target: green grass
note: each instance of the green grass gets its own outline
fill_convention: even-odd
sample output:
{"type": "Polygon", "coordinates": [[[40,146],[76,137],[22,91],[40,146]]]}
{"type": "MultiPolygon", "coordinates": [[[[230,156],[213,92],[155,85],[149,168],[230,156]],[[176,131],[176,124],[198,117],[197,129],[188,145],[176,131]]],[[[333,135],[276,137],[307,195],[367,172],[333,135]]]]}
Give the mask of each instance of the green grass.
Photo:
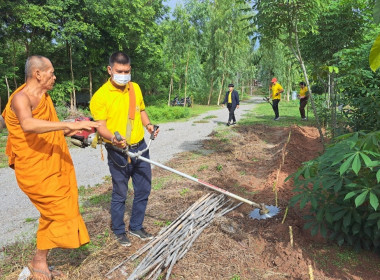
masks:
{"type": "Polygon", "coordinates": [[[238,123],[243,125],[264,124],[270,126],[278,126],[285,127],[293,125],[304,125],[315,126],[315,120],[314,115],[312,111],[311,104],[308,104],[308,121],[302,121],[300,116],[299,109],[299,101],[297,100],[286,101],[282,100],[279,104],[280,121],[274,121],[274,113],[272,108],[269,103],[265,103],[257,104],[253,110],[244,115],[244,118],[238,123]]]}
{"type": "Polygon", "coordinates": [[[218,117],[214,115],[210,115],[203,118],[203,119],[207,120],[208,119],[216,118],[218,117]]]}
{"type": "Polygon", "coordinates": [[[27,218],[26,217],[25,222],[29,223],[30,222],[34,222],[38,219],[36,218],[27,218]]]}
{"type": "Polygon", "coordinates": [[[5,154],[5,150],[7,139],[8,133],[7,129],[3,129],[0,133],[0,168],[7,167],[8,167],[8,158],[5,154]]]}
{"type": "Polygon", "coordinates": [[[152,181],[152,189],[157,191],[163,189],[166,182],[167,182],[175,177],[175,175],[168,175],[170,176],[166,176],[154,177],[152,181]]]}
{"type": "Polygon", "coordinates": [[[198,171],[202,171],[207,169],[210,167],[208,165],[204,164],[202,165],[198,168],[198,171]]]}
{"type": "Polygon", "coordinates": [[[209,111],[216,110],[220,108],[219,106],[215,105],[208,106],[206,105],[195,105],[192,107],[183,107],[175,106],[173,107],[164,105],[166,106],[147,106],[146,109],[152,123],[161,124],[159,123],[176,122],[187,121],[189,118],[197,116],[209,111]]]}

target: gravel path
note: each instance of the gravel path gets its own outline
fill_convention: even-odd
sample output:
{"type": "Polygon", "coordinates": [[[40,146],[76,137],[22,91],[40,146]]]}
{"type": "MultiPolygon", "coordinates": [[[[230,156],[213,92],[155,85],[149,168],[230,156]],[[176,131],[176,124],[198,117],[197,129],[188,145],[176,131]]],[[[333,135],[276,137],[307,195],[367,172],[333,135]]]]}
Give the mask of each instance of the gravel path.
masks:
{"type": "MultiPolygon", "coordinates": [[[[152,143],[150,149],[151,160],[161,163],[164,163],[172,158],[175,154],[187,151],[198,150],[201,146],[201,140],[206,139],[218,124],[225,124],[228,118],[228,110],[225,108],[208,112],[184,122],[176,122],[161,124],[159,136],[152,143]],[[207,119],[208,123],[196,123],[208,116],[216,116],[214,118],[207,119]]],[[[2,192],[0,199],[0,211],[1,215],[0,224],[1,231],[0,240],[0,247],[18,240],[29,239],[35,235],[38,223],[39,214],[27,197],[18,187],[13,170],[9,168],[0,168],[0,188],[2,192]]],[[[78,186],[94,186],[103,182],[105,176],[110,175],[106,160],[101,162],[99,146],[97,149],[88,148],[84,149],[76,148],[71,149],[71,153],[75,167],[78,182],[78,186]]],[[[242,115],[253,108],[255,103],[259,103],[263,98],[254,97],[248,101],[241,103],[240,108],[235,111],[237,122],[241,119],[242,115]]],[[[104,148],[104,155],[106,159],[106,152],[104,148]]],[[[146,135],[146,140],[149,136],[150,135],[146,135]]]]}

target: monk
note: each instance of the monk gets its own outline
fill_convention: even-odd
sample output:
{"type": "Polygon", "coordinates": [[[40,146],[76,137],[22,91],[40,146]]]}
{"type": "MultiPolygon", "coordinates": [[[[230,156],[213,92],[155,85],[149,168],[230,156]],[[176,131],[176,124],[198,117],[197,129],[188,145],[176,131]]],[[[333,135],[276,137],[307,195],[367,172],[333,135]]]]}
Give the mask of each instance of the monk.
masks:
{"type": "Polygon", "coordinates": [[[28,265],[32,275],[32,279],[39,279],[46,280],[51,279],[55,276],[65,276],[61,271],[50,271],[47,262],[48,251],[53,248],[77,248],[89,242],[89,236],[83,220],[79,212],[77,183],[72,160],[64,136],[70,136],[81,130],[88,130],[99,125],[95,122],[88,121],[72,122],[60,122],[51,99],[47,92],[53,88],[56,79],[53,66],[48,58],[40,56],[32,56],[27,59],[25,66],[26,83],[19,87],[11,96],[2,115],[5,121],[9,134],[6,149],[10,167],[14,168],[17,181],[20,188],[29,198],[40,213],[39,226],[37,232],[37,247],[36,252],[32,260],[28,265]]]}

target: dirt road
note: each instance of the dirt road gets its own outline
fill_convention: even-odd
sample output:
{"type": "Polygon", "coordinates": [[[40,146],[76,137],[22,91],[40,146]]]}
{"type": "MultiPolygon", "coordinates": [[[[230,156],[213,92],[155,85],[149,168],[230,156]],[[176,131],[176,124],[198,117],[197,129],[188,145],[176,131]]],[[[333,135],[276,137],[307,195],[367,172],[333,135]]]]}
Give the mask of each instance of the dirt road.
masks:
{"type": "MultiPolygon", "coordinates": [[[[222,108],[217,110],[208,112],[184,122],[175,122],[160,124],[160,133],[157,138],[152,144],[150,150],[151,160],[164,163],[173,157],[177,153],[199,149],[200,145],[200,141],[206,139],[216,126],[220,124],[224,125],[228,118],[228,112],[226,108],[222,108]],[[206,116],[214,116],[212,118],[205,120],[206,116]],[[203,120],[205,122],[197,122],[203,120]]],[[[39,214],[26,196],[19,188],[16,181],[13,170],[9,168],[2,168],[0,171],[0,188],[2,192],[0,199],[0,214],[1,212],[0,226],[2,233],[0,236],[0,247],[18,240],[22,240],[29,239],[34,236],[38,223],[39,214]]],[[[84,149],[75,148],[71,149],[71,153],[75,167],[78,182],[78,186],[92,187],[103,182],[103,178],[109,175],[109,171],[106,161],[101,161],[100,151],[99,147],[95,149],[90,148],[84,149]]],[[[254,97],[248,101],[241,103],[240,108],[235,111],[237,123],[246,112],[252,110],[255,104],[261,102],[262,97],[254,97]]],[[[105,158],[107,152],[103,149],[105,158]]],[[[147,140],[150,135],[146,135],[147,140]]]]}

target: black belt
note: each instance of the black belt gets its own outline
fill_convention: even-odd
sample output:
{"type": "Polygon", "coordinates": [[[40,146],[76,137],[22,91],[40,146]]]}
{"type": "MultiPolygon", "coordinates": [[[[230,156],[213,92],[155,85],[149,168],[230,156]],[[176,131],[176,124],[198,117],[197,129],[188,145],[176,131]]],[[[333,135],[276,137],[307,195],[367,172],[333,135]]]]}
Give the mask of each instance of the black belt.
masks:
{"type": "MultiPolygon", "coordinates": [[[[136,149],[141,146],[145,142],[144,137],[142,140],[135,144],[129,145],[128,146],[128,150],[132,149],[136,149]]],[[[105,142],[105,147],[108,148],[112,149],[118,152],[120,152],[121,148],[119,148],[113,145],[112,144],[107,142],[106,144],[105,142]]]]}
{"type": "Polygon", "coordinates": [[[128,145],[128,148],[131,149],[136,149],[142,145],[144,142],[145,144],[144,137],[142,140],[137,143],[130,145],[128,145]]]}

